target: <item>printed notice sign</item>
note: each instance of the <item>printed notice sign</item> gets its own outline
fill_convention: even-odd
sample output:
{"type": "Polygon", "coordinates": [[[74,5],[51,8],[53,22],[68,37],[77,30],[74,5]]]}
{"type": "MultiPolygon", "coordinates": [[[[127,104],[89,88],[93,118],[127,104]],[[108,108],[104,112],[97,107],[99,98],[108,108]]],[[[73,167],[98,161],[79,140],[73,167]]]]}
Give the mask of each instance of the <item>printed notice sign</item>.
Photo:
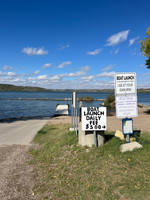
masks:
{"type": "Polygon", "coordinates": [[[93,130],[94,131],[106,130],[106,107],[82,107],[82,130],[91,131],[93,130]]]}
{"type": "Polygon", "coordinates": [[[115,76],[115,94],[118,95],[134,94],[138,93],[136,91],[136,73],[116,73],[115,76]]]}
{"type": "Polygon", "coordinates": [[[129,95],[125,96],[116,96],[115,101],[116,99],[116,117],[119,118],[133,117],[137,117],[138,116],[137,107],[137,96],[135,95],[129,95]]]}
{"type": "Polygon", "coordinates": [[[132,119],[123,119],[122,122],[123,134],[125,135],[129,134],[133,134],[133,123],[132,119]]]}

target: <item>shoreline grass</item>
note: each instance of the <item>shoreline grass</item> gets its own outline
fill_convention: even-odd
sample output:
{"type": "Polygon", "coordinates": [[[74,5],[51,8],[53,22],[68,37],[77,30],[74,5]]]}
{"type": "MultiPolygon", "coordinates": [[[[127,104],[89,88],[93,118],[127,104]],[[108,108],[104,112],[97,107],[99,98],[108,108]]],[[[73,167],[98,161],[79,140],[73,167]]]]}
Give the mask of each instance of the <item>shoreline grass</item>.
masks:
{"type": "Polygon", "coordinates": [[[75,132],[68,132],[70,125],[59,124],[61,125],[46,125],[39,131],[34,140],[34,143],[39,144],[39,147],[30,149],[30,154],[33,156],[30,162],[38,173],[35,178],[38,180],[34,188],[34,195],[40,195],[41,199],[63,199],[61,200],[74,199],[93,200],[99,199],[103,200],[118,199],[149,199],[150,195],[150,159],[149,155],[150,149],[150,138],[148,134],[144,133],[138,141],[143,144],[143,148],[134,150],[135,151],[129,152],[121,153],[119,149],[121,143],[114,135],[114,133],[106,133],[106,143],[102,146],[98,148],[94,147],[90,148],[86,146],[82,147],[77,144],[77,138],[75,132]]]}

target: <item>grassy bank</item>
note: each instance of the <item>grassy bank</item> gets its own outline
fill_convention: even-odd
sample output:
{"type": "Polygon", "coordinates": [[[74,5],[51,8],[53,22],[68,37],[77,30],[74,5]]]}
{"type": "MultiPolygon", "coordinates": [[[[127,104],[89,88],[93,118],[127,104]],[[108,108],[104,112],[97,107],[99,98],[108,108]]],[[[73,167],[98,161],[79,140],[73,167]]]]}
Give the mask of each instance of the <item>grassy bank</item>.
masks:
{"type": "Polygon", "coordinates": [[[102,147],[96,148],[81,147],[77,143],[76,133],[68,132],[69,126],[61,124],[59,125],[46,125],[43,129],[39,131],[34,141],[35,143],[39,144],[38,148],[32,149],[30,151],[32,158],[30,162],[34,167],[35,171],[34,170],[35,179],[37,183],[34,188],[34,194],[41,197],[38,199],[43,199],[70,200],[75,199],[94,200],[99,199],[103,200],[118,199],[149,199],[150,195],[150,158],[149,154],[150,150],[150,138],[147,133],[140,137],[140,141],[143,145],[143,148],[130,152],[122,153],[118,150],[121,143],[117,138],[113,137],[113,133],[107,133],[106,138],[106,143],[102,147]]]}

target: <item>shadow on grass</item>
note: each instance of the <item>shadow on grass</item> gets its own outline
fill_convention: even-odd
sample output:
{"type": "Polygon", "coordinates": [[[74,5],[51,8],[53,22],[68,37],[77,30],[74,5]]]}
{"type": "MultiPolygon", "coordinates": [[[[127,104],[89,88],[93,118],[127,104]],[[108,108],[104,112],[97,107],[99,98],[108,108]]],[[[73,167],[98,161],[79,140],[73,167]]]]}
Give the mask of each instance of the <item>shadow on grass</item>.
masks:
{"type": "Polygon", "coordinates": [[[133,130],[133,136],[135,136],[140,137],[141,131],[142,130],[133,130]]]}
{"type": "Polygon", "coordinates": [[[105,137],[105,143],[109,142],[112,138],[113,140],[113,136],[114,138],[115,136],[111,134],[106,134],[105,137]]]}

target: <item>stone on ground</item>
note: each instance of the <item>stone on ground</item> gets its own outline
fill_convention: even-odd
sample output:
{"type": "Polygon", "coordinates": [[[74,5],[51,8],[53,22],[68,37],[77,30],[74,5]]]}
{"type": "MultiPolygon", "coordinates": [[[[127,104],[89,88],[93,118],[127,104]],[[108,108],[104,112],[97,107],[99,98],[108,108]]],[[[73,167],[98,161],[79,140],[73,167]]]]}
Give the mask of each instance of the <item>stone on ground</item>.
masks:
{"type": "Polygon", "coordinates": [[[123,144],[120,146],[120,150],[121,152],[132,151],[134,149],[138,148],[142,148],[142,145],[137,142],[132,142],[130,143],[123,144]]]}
{"type": "Polygon", "coordinates": [[[122,131],[118,130],[115,132],[115,136],[122,140],[124,140],[125,139],[123,134],[122,131]]]}

